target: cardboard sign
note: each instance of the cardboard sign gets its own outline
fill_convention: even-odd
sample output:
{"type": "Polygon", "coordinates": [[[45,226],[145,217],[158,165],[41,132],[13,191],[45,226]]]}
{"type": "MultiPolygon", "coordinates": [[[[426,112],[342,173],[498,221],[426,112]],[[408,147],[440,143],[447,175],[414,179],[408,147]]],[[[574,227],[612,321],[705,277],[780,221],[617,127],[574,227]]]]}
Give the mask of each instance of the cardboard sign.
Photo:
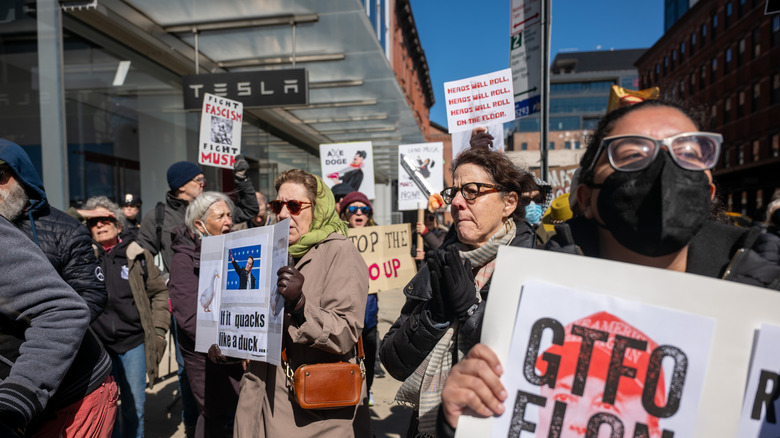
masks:
{"type": "Polygon", "coordinates": [[[743,407],[739,427],[739,433],[734,437],[767,437],[780,437],[780,423],[778,419],[780,413],[780,351],[777,346],[780,341],[780,326],[763,324],[757,335],[743,407]]]}
{"type": "Polygon", "coordinates": [[[202,239],[200,274],[197,301],[196,351],[206,353],[212,344],[217,344],[224,355],[239,358],[266,362],[279,366],[280,362],[284,308],[284,299],[277,292],[277,270],[286,264],[289,236],[289,218],[273,226],[259,227],[202,239]]]}
{"type": "Polygon", "coordinates": [[[349,237],[362,256],[368,267],[369,279],[369,294],[384,290],[404,287],[416,273],[416,266],[411,254],[411,229],[409,224],[396,224],[398,225],[375,226],[349,229],[349,237]]]}
{"type": "Polygon", "coordinates": [[[420,201],[427,203],[429,195],[443,191],[443,170],[444,166],[443,153],[443,143],[428,143],[405,145],[399,145],[398,207],[399,211],[416,210],[420,201]]]}
{"type": "Polygon", "coordinates": [[[349,185],[356,191],[360,191],[370,199],[375,199],[374,182],[373,155],[371,142],[353,142],[351,143],[327,144],[320,144],[320,154],[323,179],[328,187],[332,187],[336,184],[345,183],[349,185]]]}
{"type": "MultiPolygon", "coordinates": [[[[524,287],[534,280],[565,288],[622,299],[642,310],[652,306],[715,319],[715,331],[711,336],[706,325],[689,325],[673,339],[661,338],[655,339],[666,324],[675,322],[666,318],[656,319],[652,327],[628,322],[659,344],[658,340],[683,348],[694,336],[702,347],[712,340],[703,385],[694,416],[694,429],[690,434],[680,433],[675,436],[701,437],[738,437],[738,428],[745,392],[754,333],[764,323],[780,325],[780,294],[774,291],[707,277],[587,257],[520,248],[500,247],[483,322],[481,341],[495,351],[506,373],[517,372],[524,376],[523,361],[509,360],[512,334],[519,308],[525,305],[524,287]]],[[[462,415],[456,432],[459,437],[484,436],[486,430],[492,430],[495,418],[480,418],[462,415]]],[[[559,319],[563,326],[593,314],[592,310],[568,301],[551,300],[572,316],[559,319]]],[[[679,409],[672,416],[659,420],[659,427],[668,428],[683,414],[683,403],[688,403],[690,383],[695,379],[689,372],[685,381],[679,409]]],[[[670,379],[675,373],[665,368],[674,362],[664,358],[664,383],[668,399],[670,379]]],[[[634,437],[635,423],[625,426],[623,436],[634,437]]],[[[534,433],[518,430],[516,437],[533,437],[534,433]]],[[[514,405],[508,406],[504,415],[513,416],[514,405]]],[[[604,434],[609,427],[602,422],[600,428],[604,434]]],[[[621,370],[631,367],[624,361],[621,370]]],[[[620,384],[628,378],[621,374],[620,384]]],[[[534,365],[533,372],[542,374],[534,365]]]]}
{"type": "MultiPolygon", "coordinates": [[[[461,131],[452,133],[452,153],[453,159],[457,158],[462,152],[470,148],[471,131],[461,131]]],[[[488,133],[493,136],[493,144],[490,148],[491,150],[498,151],[503,153],[505,149],[503,123],[492,123],[482,126],[486,128],[488,133]]]]}
{"type": "Polygon", "coordinates": [[[201,119],[198,160],[199,164],[232,169],[235,160],[235,156],[241,153],[241,137],[243,114],[243,103],[211,94],[205,93],[203,99],[203,107],[201,115],[201,119]]]}
{"type": "Polygon", "coordinates": [[[493,438],[512,436],[548,437],[551,431],[610,431],[609,436],[690,436],[694,429],[698,405],[707,368],[715,319],[608,296],[579,291],[528,279],[524,286],[507,363],[519,365],[508,367],[503,380],[509,396],[505,404],[512,413],[495,419],[493,438]],[[509,433],[510,430],[530,433],[509,433]]]}
{"type": "Polygon", "coordinates": [[[448,125],[449,132],[468,131],[478,126],[484,126],[489,123],[502,123],[515,120],[511,69],[505,69],[496,72],[444,83],[448,125]]]}

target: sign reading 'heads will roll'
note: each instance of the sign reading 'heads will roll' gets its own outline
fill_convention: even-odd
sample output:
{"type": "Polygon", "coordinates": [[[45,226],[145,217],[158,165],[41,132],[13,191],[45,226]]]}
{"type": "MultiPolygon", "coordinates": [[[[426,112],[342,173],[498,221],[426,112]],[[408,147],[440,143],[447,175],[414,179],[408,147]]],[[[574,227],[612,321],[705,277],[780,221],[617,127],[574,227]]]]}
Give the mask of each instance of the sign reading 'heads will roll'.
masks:
{"type": "Polygon", "coordinates": [[[489,123],[501,123],[515,120],[512,75],[511,68],[500,71],[444,83],[448,125],[449,133],[468,130],[478,126],[484,126],[489,123]]]}

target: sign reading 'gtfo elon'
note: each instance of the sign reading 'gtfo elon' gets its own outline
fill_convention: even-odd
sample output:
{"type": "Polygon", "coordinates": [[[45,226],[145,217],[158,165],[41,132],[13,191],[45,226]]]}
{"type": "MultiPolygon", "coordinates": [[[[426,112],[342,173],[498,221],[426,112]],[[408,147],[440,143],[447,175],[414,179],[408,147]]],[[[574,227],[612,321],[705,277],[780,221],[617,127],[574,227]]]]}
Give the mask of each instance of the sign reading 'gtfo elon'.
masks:
{"type": "Polygon", "coordinates": [[[245,108],[251,108],[296,105],[306,105],[308,101],[308,85],[306,69],[288,69],[284,70],[243,72],[191,75],[183,76],[184,109],[195,110],[202,108],[204,94],[208,93],[242,102],[245,108]]]}

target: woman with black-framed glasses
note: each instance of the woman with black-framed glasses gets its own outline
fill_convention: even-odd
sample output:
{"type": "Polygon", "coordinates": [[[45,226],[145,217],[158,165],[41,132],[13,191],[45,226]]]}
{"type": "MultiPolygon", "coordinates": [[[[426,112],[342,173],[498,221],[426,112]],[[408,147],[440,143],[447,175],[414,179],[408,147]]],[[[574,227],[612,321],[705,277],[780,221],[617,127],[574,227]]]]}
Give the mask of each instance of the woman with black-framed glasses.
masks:
{"type": "MultiPolygon", "coordinates": [[[[278,292],[286,301],[282,344],[292,370],[303,364],[330,363],[342,361],[357,363],[355,347],[363,329],[368,286],[368,269],[359,252],[348,238],[347,224],[338,217],[332,192],[319,177],[299,169],[292,169],[282,173],[274,180],[278,198],[269,204],[279,221],[289,218],[289,252],[293,263],[278,270],[278,292]]],[[[310,410],[300,407],[287,384],[285,367],[251,361],[242,380],[235,425],[235,437],[299,437],[328,436],[353,437],[371,436],[366,388],[364,384],[361,404],[329,410],[310,410]]]]}
{"type": "Polygon", "coordinates": [[[483,311],[498,248],[507,245],[531,248],[535,246],[535,231],[525,219],[525,206],[520,195],[538,188],[531,174],[515,165],[503,154],[485,149],[464,151],[453,163],[453,186],[440,192],[446,204],[450,204],[453,224],[446,240],[438,249],[429,251],[419,272],[404,289],[407,299],[399,317],[384,338],[380,350],[380,357],[387,371],[395,378],[404,381],[395,399],[415,406],[415,415],[409,427],[408,436],[428,436],[434,434],[435,422],[442,387],[455,358],[460,358],[479,340],[483,311]]]}
{"type": "MultiPolygon", "coordinates": [[[[750,249],[759,233],[709,220],[715,192],[711,170],[718,160],[722,139],[721,134],[701,132],[694,113],[672,102],[660,100],[650,100],[610,112],[600,121],[581,160],[581,182],[573,195],[582,214],[555,226],[556,234],[546,244],[544,249],[725,279],[780,290],[780,266],[762,258],[750,249]]],[[[460,414],[469,409],[480,411],[480,415],[501,414],[505,409],[505,390],[496,371],[502,367],[495,353],[483,344],[472,350],[464,361],[454,367],[442,393],[442,406],[437,437],[453,436],[460,414]]],[[[564,420],[561,430],[574,428],[564,420]]],[[[591,275],[610,275],[610,272],[595,272],[591,275]]],[[[504,369],[521,364],[503,364],[504,369]]],[[[547,403],[547,410],[558,409],[547,403]]]]}

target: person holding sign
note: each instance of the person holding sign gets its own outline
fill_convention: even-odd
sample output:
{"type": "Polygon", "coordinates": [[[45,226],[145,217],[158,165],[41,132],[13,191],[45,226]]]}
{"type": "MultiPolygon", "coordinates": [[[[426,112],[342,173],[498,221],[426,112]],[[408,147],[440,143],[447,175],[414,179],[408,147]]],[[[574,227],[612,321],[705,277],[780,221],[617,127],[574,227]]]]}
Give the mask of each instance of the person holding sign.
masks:
{"type": "MultiPolygon", "coordinates": [[[[342,361],[357,363],[356,345],[362,330],[369,282],[368,269],[359,252],[347,237],[347,225],[338,216],[333,195],[321,179],[300,169],[293,169],[282,173],[274,180],[278,198],[269,204],[279,221],[290,218],[289,248],[292,264],[278,269],[278,292],[285,300],[284,336],[282,345],[293,371],[303,364],[331,363],[342,361]]],[[[371,437],[365,383],[362,388],[362,401],[356,405],[327,410],[307,410],[300,406],[287,384],[286,367],[251,361],[243,378],[235,425],[235,437],[284,437],[288,438],[321,436],[348,437],[371,437]]]]}
{"type": "MultiPolygon", "coordinates": [[[[576,190],[577,204],[583,214],[555,227],[556,235],[546,244],[545,249],[721,278],[753,285],[780,288],[780,266],[769,263],[749,249],[755,239],[749,231],[709,221],[711,205],[715,194],[711,170],[717,162],[723,137],[716,133],[700,132],[694,116],[684,108],[661,100],[651,100],[612,111],[601,120],[581,161],[582,179],[576,190]]],[[[503,369],[493,351],[483,345],[476,345],[464,360],[454,367],[443,391],[438,427],[439,436],[451,436],[461,414],[466,408],[484,416],[503,413],[506,393],[499,379],[503,369]]]]}
{"type": "Polygon", "coordinates": [[[193,199],[185,211],[185,224],[176,228],[173,233],[171,272],[168,285],[173,312],[178,329],[180,347],[187,371],[187,375],[199,413],[195,431],[195,437],[222,437],[235,411],[238,400],[239,384],[244,370],[240,363],[218,364],[209,360],[206,354],[195,351],[197,306],[208,304],[216,297],[199,297],[199,287],[201,241],[203,237],[221,235],[231,231],[233,203],[226,195],[218,192],[207,191],[193,199]]]}
{"type": "Polygon", "coordinates": [[[404,382],[396,396],[396,400],[415,405],[415,413],[407,435],[433,434],[441,391],[454,357],[460,358],[478,341],[484,308],[499,246],[507,245],[531,248],[535,246],[535,231],[526,220],[521,194],[538,188],[531,174],[519,168],[501,153],[488,150],[466,150],[453,163],[453,186],[441,191],[444,201],[451,206],[455,233],[437,250],[429,251],[426,256],[426,263],[404,289],[407,299],[399,317],[384,338],[380,348],[380,357],[384,366],[393,377],[404,382]]]}
{"type": "Polygon", "coordinates": [[[256,289],[256,278],[251,273],[254,262],[254,258],[251,256],[248,257],[245,267],[241,268],[239,264],[234,260],[232,250],[229,250],[230,261],[235,271],[239,278],[239,289],[256,289]]]}

